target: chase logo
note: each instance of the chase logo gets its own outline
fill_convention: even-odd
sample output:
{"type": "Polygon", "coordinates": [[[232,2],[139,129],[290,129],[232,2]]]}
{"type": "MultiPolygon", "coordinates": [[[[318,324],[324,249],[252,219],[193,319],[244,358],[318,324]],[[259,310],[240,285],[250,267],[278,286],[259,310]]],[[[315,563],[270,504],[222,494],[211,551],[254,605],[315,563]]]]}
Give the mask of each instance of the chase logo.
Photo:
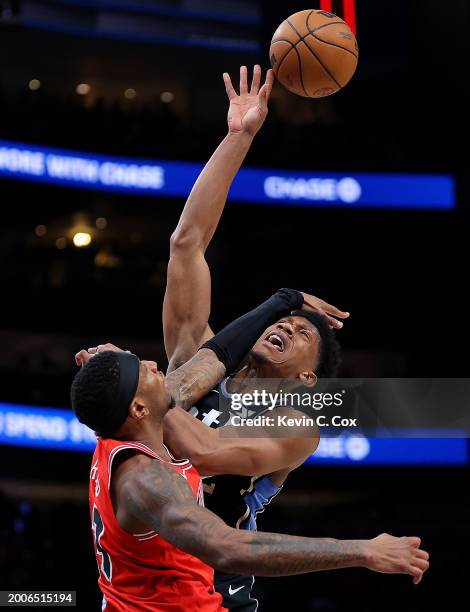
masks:
{"type": "Polygon", "coordinates": [[[348,460],[354,462],[360,462],[366,459],[370,453],[370,443],[368,439],[362,436],[340,436],[335,438],[322,438],[315,454],[316,457],[323,459],[348,460]]]}
{"type": "Polygon", "coordinates": [[[348,204],[357,202],[361,198],[362,190],[360,183],[355,179],[350,177],[346,177],[341,179],[325,178],[297,178],[270,176],[264,180],[264,191],[266,196],[272,199],[283,200],[287,199],[292,200],[343,202],[348,204]]]}

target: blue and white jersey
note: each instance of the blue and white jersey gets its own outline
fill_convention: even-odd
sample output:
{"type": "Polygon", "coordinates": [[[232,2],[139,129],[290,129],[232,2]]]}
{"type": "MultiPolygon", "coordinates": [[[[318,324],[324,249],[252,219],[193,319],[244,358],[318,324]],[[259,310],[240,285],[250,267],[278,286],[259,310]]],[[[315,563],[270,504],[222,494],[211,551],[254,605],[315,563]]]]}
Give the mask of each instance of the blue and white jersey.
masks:
{"type": "MultiPolygon", "coordinates": [[[[281,489],[273,483],[267,476],[255,477],[231,475],[212,476],[203,480],[205,505],[232,527],[251,530],[256,530],[256,517],[281,489]]],[[[254,417],[265,412],[268,408],[243,407],[235,412],[231,408],[231,396],[226,387],[228,378],[225,379],[188,411],[208,426],[214,428],[223,427],[229,423],[231,415],[238,415],[244,418],[254,417]]]]}

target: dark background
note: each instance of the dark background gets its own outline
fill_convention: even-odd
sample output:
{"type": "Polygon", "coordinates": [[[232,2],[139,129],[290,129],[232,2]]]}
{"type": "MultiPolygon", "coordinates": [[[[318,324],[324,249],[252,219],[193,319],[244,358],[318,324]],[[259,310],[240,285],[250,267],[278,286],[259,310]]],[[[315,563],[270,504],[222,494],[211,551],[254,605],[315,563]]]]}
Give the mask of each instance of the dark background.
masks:
{"type": "MultiPolygon", "coordinates": [[[[247,159],[247,165],[315,170],[450,173],[458,180],[458,209],[452,212],[377,211],[229,205],[208,254],[213,276],[213,326],[215,330],[283,285],[313,293],[353,313],[339,338],[344,348],[343,376],[466,377],[468,370],[468,346],[466,269],[469,219],[466,125],[468,98],[465,79],[470,9],[467,2],[358,0],[359,70],[350,85],[333,97],[315,101],[299,99],[275,85],[268,120],[247,159]]],[[[207,2],[181,14],[182,2],[149,2],[141,13],[137,2],[107,13],[78,2],[0,2],[0,135],[1,139],[128,156],[206,161],[225,133],[226,102],[221,75],[226,69],[236,76],[240,63],[268,65],[267,51],[272,32],[287,15],[308,7],[298,2],[207,2]],[[91,83],[90,94],[79,97],[74,90],[78,82],[91,83]],[[128,86],[138,91],[134,101],[122,97],[128,86]],[[31,78],[41,79],[39,91],[27,89],[31,78]],[[161,102],[164,90],[175,94],[172,103],[161,102]],[[144,11],[163,7],[167,11],[147,17],[144,11]],[[150,25],[144,29],[138,18],[143,14],[150,25]],[[124,15],[125,27],[117,28],[118,16],[124,15]]],[[[122,196],[1,180],[0,272],[2,317],[0,324],[0,401],[67,407],[70,381],[74,373],[73,354],[80,348],[108,340],[163,363],[161,315],[169,240],[185,201],[122,196]],[[96,231],[91,247],[76,250],[69,234],[78,223],[94,227],[98,217],[107,218],[107,228],[96,231]],[[34,231],[42,223],[48,232],[40,238],[34,231]],[[65,236],[66,248],[57,249],[56,240],[65,236]]],[[[260,528],[304,535],[363,538],[387,531],[400,535],[420,535],[432,557],[432,567],[418,588],[408,578],[372,575],[360,570],[257,581],[262,610],[358,611],[460,609],[468,574],[469,502],[467,468],[302,468],[292,475],[287,489],[264,515],[260,528]]],[[[99,600],[86,503],[89,456],[0,447],[0,588],[76,589],[81,609],[98,609],[99,600]]]]}

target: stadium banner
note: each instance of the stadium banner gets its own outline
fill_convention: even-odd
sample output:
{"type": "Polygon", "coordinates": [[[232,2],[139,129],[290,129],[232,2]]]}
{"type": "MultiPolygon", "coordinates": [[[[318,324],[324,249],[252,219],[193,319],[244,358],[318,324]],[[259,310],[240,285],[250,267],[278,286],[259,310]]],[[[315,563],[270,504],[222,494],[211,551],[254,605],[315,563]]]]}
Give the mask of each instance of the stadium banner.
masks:
{"type": "MultiPolygon", "coordinates": [[[[431,210],[451,210],[456,208],[456,187],[454,177],[446,175],[339,173],[252,168],[242,168],[236,177],[229,195],[230,200],[243,203],[313,207],[431,210]]],[[[135,195],[163,197],[187,197],[203,165],[179,161],[134,159],[80,152],[0,140],[0,177],[74,188],[80,188],[135,195]]]]}
{"type": "MultiPolygon", "coordinates": [[[[346,435],[342,434],[335,438],[322,438],[316,453],[306,461],[309,465],[343,465],[347,466],[374,465],[467,465],[469,457],[466,438],[420,438],[398,439],[369,438],[359,435],[346,435]]],[[[4,403],[0,403],[0,445],[15,446],[61,451],[93,452],[96,442],[95,434],[87,427],[79,422],[71,410],[4,403]]]]}

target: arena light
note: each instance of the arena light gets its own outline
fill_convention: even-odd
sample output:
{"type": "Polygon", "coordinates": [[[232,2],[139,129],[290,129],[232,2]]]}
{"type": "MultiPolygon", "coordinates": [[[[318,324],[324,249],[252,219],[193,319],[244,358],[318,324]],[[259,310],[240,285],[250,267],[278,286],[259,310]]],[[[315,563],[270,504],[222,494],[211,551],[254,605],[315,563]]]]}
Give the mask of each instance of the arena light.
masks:
{"type": "Polygon", "coordinates": [[[92,239],[91,235],[87,232],[78,232],[74,234],[73,239],[73,244],[78,248],[86,247],[86,246],[90,245],[92,239]]]}
{"type": "Polygon", "coordinates": [[[96,228],[100,230],[104,230],[107,226],[108,223],[106,218],[104,217],[98,217],[95,222],[96,228]]]}
{"type": "Polygon", "coordinates": [[[137,93],[135,89],[131,88],[127,88],[124,92],[124,97],[129,100],[130,100],[134,99],[137,95],[137,93]]]}
{"type": "Polygon", "coordinates": [[[28,88],[32,91],[37,91],[41,86],[41,82],[37,79],[33,78],[35,79],[31,79],[28,84],[28,88]]]}
{"type": "Polygon", "coordinates": [[[86,95],[90,92],[91,88],[89,84],[85,83],[81,83],[77,85],[76,89],[76,93],[79,95],[86,95]]]}
{"type": "Polygon", "coordinates": [[[67,245],[67,241],[65,237],[60,237],[58,238],[57,238],[55,243],[57,249],[61,250],[65,249],[67,245]]]}
{"type": "Polygon", "coordinates": [[[164,93],[163,91],[160,97],[160,98],[163,103],[170,103],[174,101],[175,97],[174,93],[169,91],[165,91],[164,93]]]}
{"type": "Polygon", "coordinates": [[[36,226],[34,231],[36,236],[39,237],[44,237],[47,232],[47,228],[45,225],[41,224],[36,226]]]}

